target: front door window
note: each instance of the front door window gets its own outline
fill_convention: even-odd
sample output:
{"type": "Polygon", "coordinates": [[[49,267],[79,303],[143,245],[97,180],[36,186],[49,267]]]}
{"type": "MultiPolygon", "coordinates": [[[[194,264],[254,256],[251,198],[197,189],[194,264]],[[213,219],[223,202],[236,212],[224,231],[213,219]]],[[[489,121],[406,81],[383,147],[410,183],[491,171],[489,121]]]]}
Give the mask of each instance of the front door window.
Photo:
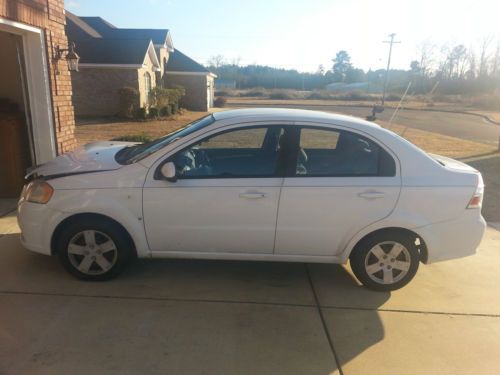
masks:
{"type": "Polygon", "coordinates": [[[179,152],[171,159],[175,164],[179,179],[206,178],[238,178],[261,177],[273,177],[279,174],[280,164],[280,141],[284,134],[284,128],[277,126],[270,127],[257,127],[234,130],[218,134],[203,140],[179,152]]]}

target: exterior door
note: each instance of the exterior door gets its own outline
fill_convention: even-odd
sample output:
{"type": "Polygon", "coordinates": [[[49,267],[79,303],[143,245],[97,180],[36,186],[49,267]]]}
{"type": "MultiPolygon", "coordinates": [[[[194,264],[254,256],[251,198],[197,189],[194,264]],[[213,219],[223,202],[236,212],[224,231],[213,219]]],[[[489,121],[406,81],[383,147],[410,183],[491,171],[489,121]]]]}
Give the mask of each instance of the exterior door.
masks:
{"type": "Polygon", "coordinates": [[[347,242],[361,229],[389,215],[396,204],[401,185],[398,168],[393,157],[374,141],[356,133],[328,128],[303,127],[296,130],[296,143],[293,167],[289,173],[290,177],[285,178],[281,194],[277,227],[275,254],[301,255],[330,256],[339,254],[347,242]]]}
{"type": "Polygon", "coordinates": [[[175,164],[178,177],[176,183],[152,178],[145,185],[143,196],[144,217],[147,236],[151,251],[200,252],[245,253],[272,253],[274,248],[276,221],[280,191],[283,180],[280,139],[284,136],[285,128],[277,125],[241,128],[242,127],[214,135],[194,143],[164,160],[162,163],[171,161],[175,164]]]}

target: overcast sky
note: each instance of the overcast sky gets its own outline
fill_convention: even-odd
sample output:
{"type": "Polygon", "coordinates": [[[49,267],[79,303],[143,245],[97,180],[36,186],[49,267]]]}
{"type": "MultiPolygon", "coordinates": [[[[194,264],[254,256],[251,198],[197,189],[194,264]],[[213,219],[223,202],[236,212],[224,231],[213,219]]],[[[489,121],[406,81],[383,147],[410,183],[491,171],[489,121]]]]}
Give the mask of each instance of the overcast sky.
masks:
{"type": "Polygon", "coordinates": [[[66,0],[66,8],[76,14],[84,16],[100,16],[118,27],[141,28],[167,28],[171,30],[174,46],[203,64],[213,55],[221,54],[229,61],[239,58],[242,65],[254,63],[314,72],[321,63],[327,68],[331,68],[331,60],[338,50],[345,49],[351,55],[353,64],[366,70],[386,67],[388,45],[382,43],[390,32],[398,33],[396,39],[402,43],[394,46],[392,67],[407,69],[411,60],[416,57],[416,46],[427,39],[440,46],[444,43],[462,43],[467,47],[477,47],[484,36],[490,36],[500,39],[500,0],[371,0],[309,0],[305,1],[283,0],[253,0],[249,1],[219,0],[214,1],[188,0],[66,0]]]}

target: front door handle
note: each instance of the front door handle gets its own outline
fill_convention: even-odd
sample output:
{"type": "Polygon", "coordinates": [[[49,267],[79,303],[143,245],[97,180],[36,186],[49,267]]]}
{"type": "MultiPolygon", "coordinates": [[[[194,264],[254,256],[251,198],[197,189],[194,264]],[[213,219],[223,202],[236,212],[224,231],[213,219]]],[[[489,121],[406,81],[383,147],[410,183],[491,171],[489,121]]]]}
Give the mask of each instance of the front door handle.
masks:
{"type": "Polygon", "coordinates": [[[240,193],[239,196],[240,198],[251,199],[258,199],[266,197],[266,194],[261,192],[243,192],[245,193],[240,193]]]}
{"type": "Polygon", "coordinates": [[[368,192],[363,192],[358,194],[359,197],[371,200],[372,199],[379,199],[384,197],[385,195],[385,193],[376,191],[366,191],[368,192]]]}

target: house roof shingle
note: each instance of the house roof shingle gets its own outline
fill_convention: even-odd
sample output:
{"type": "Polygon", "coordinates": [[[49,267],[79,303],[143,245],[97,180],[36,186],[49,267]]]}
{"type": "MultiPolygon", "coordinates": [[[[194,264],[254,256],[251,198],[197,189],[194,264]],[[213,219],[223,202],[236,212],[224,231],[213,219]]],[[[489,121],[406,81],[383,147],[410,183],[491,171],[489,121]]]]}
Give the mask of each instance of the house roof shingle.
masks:
{"type": "Polygon", "coordinates": [[[88,24],[80,19],[81,18],[68,11],[66,11],[66,32],[70,40],[75,41],[75,40],[91,38],[101,38],[102,36],[93,28],[88,24]]]}
{"type": "Polygon", "coordinates": [[[133,65],[143,64],[147,52],[150,45],[150,39],[136,39],[132,40],[120,39],[110,39],[91,38],[79,40],[75,42],[75,47],[80,57],[80,63],[85,64],[135,64],[133,65]]]}
{"type": "MultiPolygon", "coordinates": [[[[143,64],[146,55],[150,47],[151,42],[156,45],[162,45],[168,40],[171,47],[171,41],[168,29],[142,29],[118,28],[100,17],[80,17],[66,10],[66,31],[69,41],[75,42],[76,50],[80,57],[80,64],[143,64]]],[[[172,47],[165,71],[204,73],[211,73],[205,67],[172,47]]]]}
{"type": "Polygon", "coordinates": [[[186,55],[181,52],[177,49],[170,53],[166,68],[166,71],[185,72],[197,72],[210,73],[209,70],[186,55]]]}
{"type": "Polygon", "coordinates": [[[166,42],[169,31],[168,29],[140,29],[122,28],[118,28],[108,22],[100,17],[80,17],[80,20],[88,25],[103,36],[101,37],[117,39],[144,39],[148,38],[152,40],[154,44],[163,44],[166,42]]]}

